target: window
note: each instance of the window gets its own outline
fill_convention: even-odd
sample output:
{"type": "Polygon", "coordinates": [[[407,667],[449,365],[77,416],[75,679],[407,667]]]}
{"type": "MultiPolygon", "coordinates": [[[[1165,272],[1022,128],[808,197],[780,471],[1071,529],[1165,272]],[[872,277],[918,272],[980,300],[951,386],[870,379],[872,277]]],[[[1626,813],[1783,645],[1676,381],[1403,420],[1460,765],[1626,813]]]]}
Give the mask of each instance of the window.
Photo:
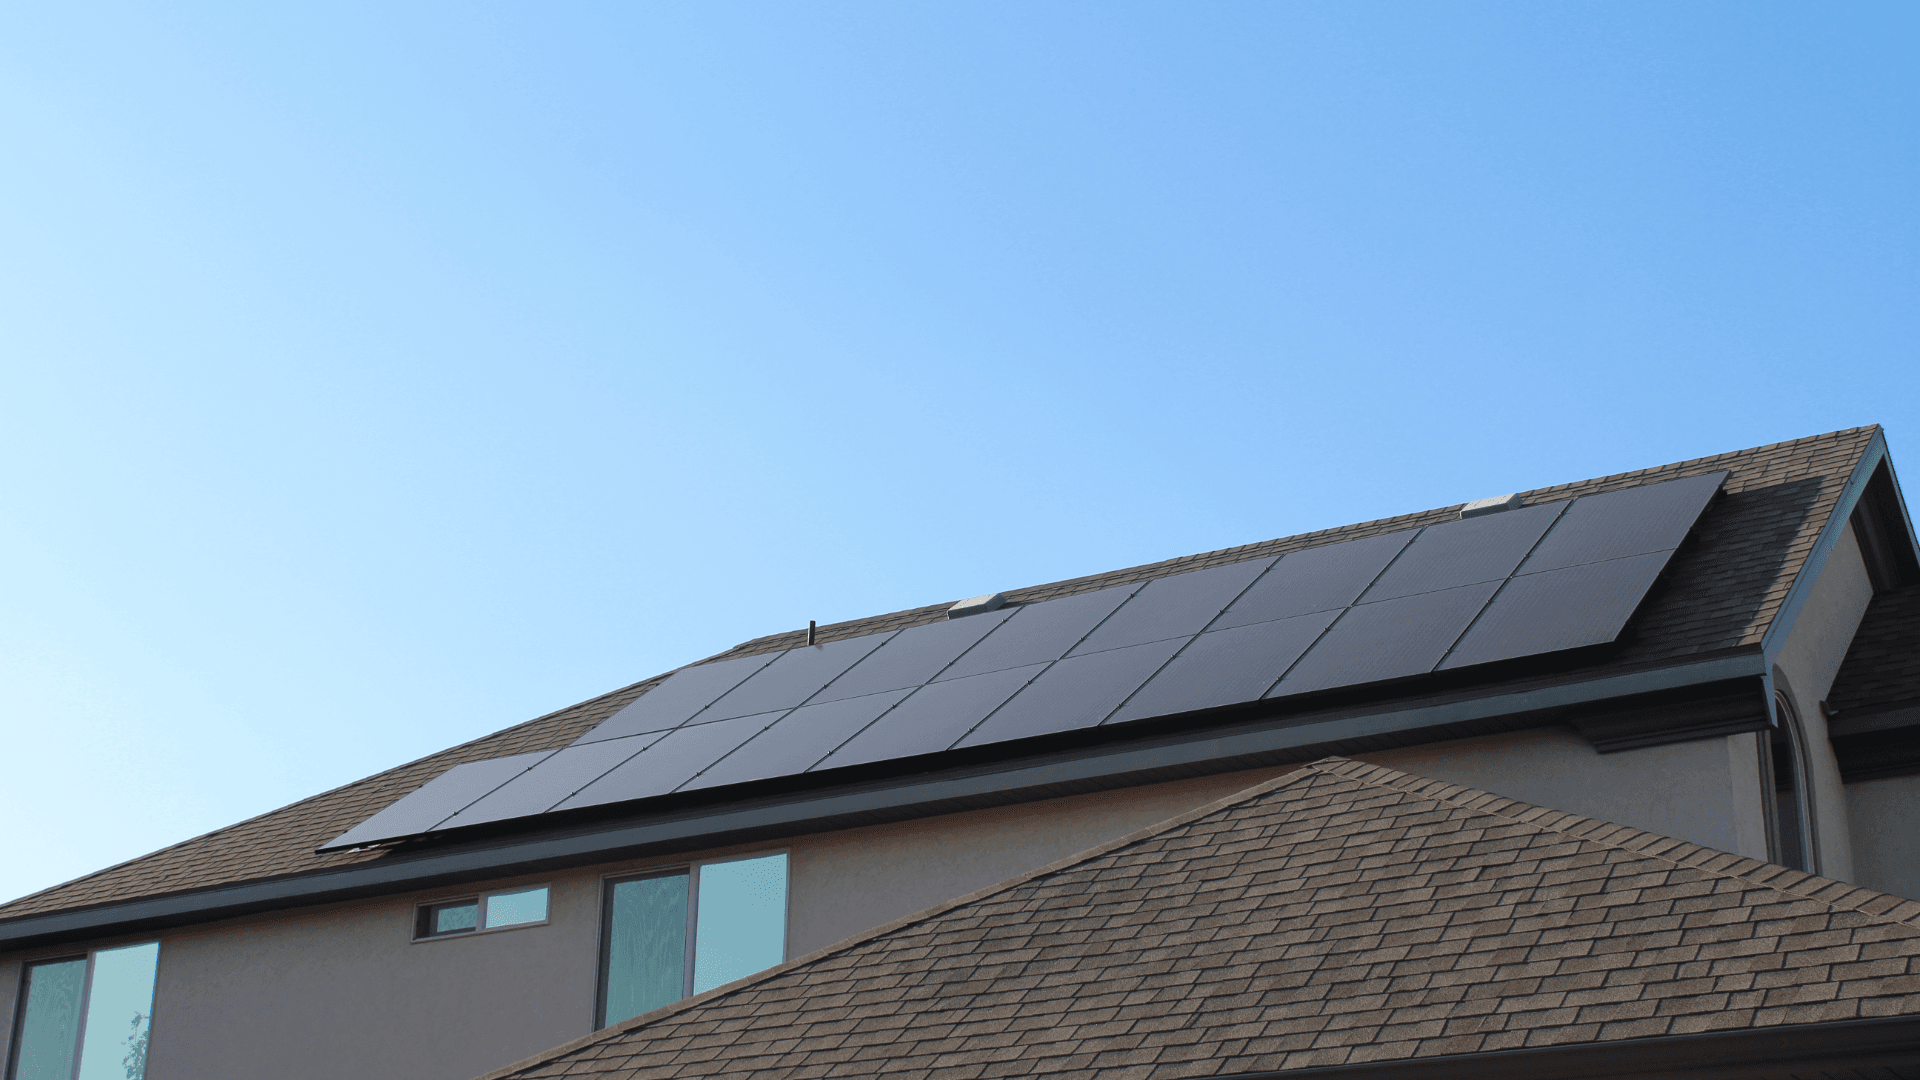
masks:
{"type": "Polygon", "coordinates": [[[144,1080],[159,944],[152,942],[28,964],[25,968],[7,1080],[144,1080]]]}
{"type": "Polygon", "coordinates": [[[477,897],[423,904],[417,909],[415,933],[416,939],[429,939],[547,922],[548,886],[538,886],[492,893],[477,897]]]}
{"type": "Polygon", "coordinates": [[[613,1024],[779,964],[785,959],[787,859],[785,853],[697,864],[693,867],[650,873],[608,882],[605,899],[600,1026],[613,1024]]]}
{"type": "Polygon", "coordinates": [[[1785,694],[1775,694],[1777,722],[1763,744],[1763,770],[1767,794],[1770,854],[1773,862],[1797,870],[1817,872],[1811,803],[1809,797],[1803,733],[1798,719],[1785,694]]]}

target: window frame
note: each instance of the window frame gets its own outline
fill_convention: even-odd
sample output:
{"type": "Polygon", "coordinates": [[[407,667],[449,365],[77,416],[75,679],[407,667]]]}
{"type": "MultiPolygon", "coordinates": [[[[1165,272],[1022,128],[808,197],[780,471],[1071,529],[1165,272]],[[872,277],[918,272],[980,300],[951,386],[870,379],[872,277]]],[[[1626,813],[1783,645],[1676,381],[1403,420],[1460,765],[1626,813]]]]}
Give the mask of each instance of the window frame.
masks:
{"type": "Polygon", "coordinates": [[[1758,743],[1769,862],[1812,874],[1820,874],[1821,863],[1812,779],[1806,732],[1788,693],[1776,687],[1773,698],[1775,724],[1768,730],[1760,732],[1758,743]],[[1801,865],[1795,866],[1785,860],[1789,853],[1787,839],[1783,834],[1788,824],[1783,819],[1778,774],[1782,753],[1790,770],[1792,783],[1786,797],[1792,798],[1793,826],[1801,865]]]}
{"type": "Polygon", "coordinates": [[[782,934],[781,960],[774,966],[792,960],[791,919],[792,895],[792,849],[788,846],[607,872],[600,875],[600,909],[592,1023],[595,1032],[605,1028],[606,1003],[609,991],[614,887],[624,882],[684,874],[688,877],[688,895],[680,1002],[693,996],[701,872],[705,866],[777,856],[787,857],[787,880],[781,912],[782,934]]]}
{"type": "Polygon", "coordinates": [[[79,961],[84,961],[78,1004],[79,1013],[74,1034],[73,1066],[76,1077],[83,1062],[98,956],[102,953],[148,945],[156,947],[152,995],[148,1002],[146,1013],[148,1033],[153,1030],[158,998],[159,957],[165,951],[159,938],[142,937],[113,944],[93,947],[77,952],[61,952],[20,960],[4,1056],[0,1058],[0,1079],[12,1080],[16,1077],[25,1031],[32,973],[36,967],[79,961]]]}
{"type": "Polygon", "coordinates": [[[413,907],[411,944],[470,938],[476,936],[550,925],[552,921],[552,887],[550,882],[537,882],[473,893],[442,896],[416,902],[413,907]],[[546,890],[546,917],[539,920],[492,926],[488,925],[489,901],[496,896],[532,891],[536,889],[546,890]],[[432,911],[439,908],[473,901],[477,906],[474,927],[435,933],[427,931],[432,911]]]}

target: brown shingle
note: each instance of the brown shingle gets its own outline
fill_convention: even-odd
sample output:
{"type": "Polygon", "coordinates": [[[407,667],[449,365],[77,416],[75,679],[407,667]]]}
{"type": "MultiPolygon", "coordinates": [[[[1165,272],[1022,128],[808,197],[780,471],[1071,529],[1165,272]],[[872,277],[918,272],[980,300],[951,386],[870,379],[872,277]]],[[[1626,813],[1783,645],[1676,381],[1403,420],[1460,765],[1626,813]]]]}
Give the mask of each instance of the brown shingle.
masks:
{"type": "MultiPolygon", "coordinates": [[[[1705,518],[1696,543],[1675,557],[1668,591],[1651,601],[1615,664],[1667,660],[1759,643],[1834,508],[1852,470],[1878,433],[1878,427],[1865,427],[1526,492],[1530,503],[1568,498],[1728,469],[1725,496],[1705,518]]],[[[391,857],[383,850],[316,854],[312,850],[459,763],[565,746],[666,677],[662,675],[0,906],[2,919],[334,869],[391,857]]],[[[1015,602],[1035,601],[1442,522],[1455,517],[1457,505],[1212,552],[1008,592],[1015,602]]],[[[819,640],[828,641],[938,621],[949,604],[943,603],[819,628],[819,640]]],[[[754,639],[711,659],[771,651],[802,644],[804,631],[754,639]]]]}
{"type": "MultiPolygon", "coordinates": [[[[1702,848],[1340,758],[1329,758],[1196,811],[497,1072],[489,1080],[594,1076],[614,1080],[656,1075],[764,1080],[828,1063],[833,1077],[855,1078],[923,1068],[933,1075],[1030,1075],[1107,1080],[1126,1075],[1214,1075],[1268,1068],[1417,1059],[1526,1046],[1551,1046],[1920,1013],[1920,928],[1890,914],[1880,895],[1702,848]],[[1549,945],[1512,932],[1511,919],[1475,921],[1402,883],[1431,877],[1445,840],[1459,834],[1492,836],[1605,871],[1565,916],[1596,915],[1576,941],[1549,945]],[[1158,904],[1145,928],[1194,927],[1221,902],[1222,877],[1188,872],[1251,832],[1262,845],[1238,844],[1229,862],[1283,868],[1237,890],[1251,934],[1145,933],[1101,939],[1066,963],[1045,963],[1028,944],[1139,911],[1121,898],[1152,879],[1158,904]],[[1613,902],[1653,880],[1686,887],[1684,895],[1745,917],[1649,934],[1622,933],[1610,920],[1633,905],[1613,902]],[[1727,990],[1703,971],[1678,979],[1679,955],[1720,953],[1773,960],[1767,986],[1727,990]],[[1354,888],[1324,882],[1352,845],[1377,840],[1391,861],[1386,872],[1354,888]],[[1444,951],[1416,956],[1385,930],[1411,917],[1452,934],[1444,951]],[[1858,945],[1791,948],[1796,938],[1824,940],[1840,924],[1876,937],[1877,959],[1851,959],[1858,945]],[[847,1009],[848,987],[884,965],[903,992],[869,996],[847,1009]],[[1316,922],[1321,906],[1374,928],[1351,944],[1316,922]],[[833,1031],[838,1048],[858,1044],[875,1052],[852,1054],[792,1042],[788,1033],[833,1031]],[[1097,1004],[1099,1018],[1077,1023],[1059,1013],[1097,1004]],[[1590,963],[1587,946],[1607,948],[1608,963],[1590,963]],[[748,1021],[723,1028],[710,1023],[716,1013],[748,1021]],[[1017,980],[1020,1003],[1003,1000],[1017,980]]],[[[1477,892],[1526,904],[1548,887],[1498,862],[1471,871],[1477,892]]]]}

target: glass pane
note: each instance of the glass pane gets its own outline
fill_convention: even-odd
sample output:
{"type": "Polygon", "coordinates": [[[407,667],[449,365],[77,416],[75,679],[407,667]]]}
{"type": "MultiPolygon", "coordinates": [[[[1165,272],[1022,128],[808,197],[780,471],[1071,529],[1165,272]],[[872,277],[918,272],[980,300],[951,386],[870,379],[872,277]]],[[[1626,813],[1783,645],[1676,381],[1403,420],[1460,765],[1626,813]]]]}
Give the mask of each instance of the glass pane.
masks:
{"type": "Polygon", "coordinates": [[[604,1025],[611,1025],[683,998],[689,876],[683,873],[616,882],[611,889],[604,1025]]]}
{"type": "Polygon", "coordinates": [[[478,911],[478,900],[444,905],[432,909],[431,933],[440,934],[475,929],[477,925],[478,911]]]}
{"type": "Polygon", "coordinates": [[[547,919],[548,890],[545,886],[517,891],[493,894],[487,897],[486,923],[489,928],[537,922],[547,919]]]}
{"type": "Polygon", "coordinates": [[[699,993],[779,964],[784,958],[787,865],[785,853],[766,857],[703,865],[700,869],[699,904],[696,927],[694,993],[699,993]]]}
{"type": "Polygon", "coordinates": [[[144,1080],[159,943],[149,943],[96,953],[86,1013],[86,1025],[78,1080],[144,1080]]]}
{"type": "Polygon", "coordinates": [[[14,1080],[71,1080],[81,1012],[80,1005],[87,961],[83,958],[29,966],[27,970],[25,1014],[19,1035],[14,1080]]]}

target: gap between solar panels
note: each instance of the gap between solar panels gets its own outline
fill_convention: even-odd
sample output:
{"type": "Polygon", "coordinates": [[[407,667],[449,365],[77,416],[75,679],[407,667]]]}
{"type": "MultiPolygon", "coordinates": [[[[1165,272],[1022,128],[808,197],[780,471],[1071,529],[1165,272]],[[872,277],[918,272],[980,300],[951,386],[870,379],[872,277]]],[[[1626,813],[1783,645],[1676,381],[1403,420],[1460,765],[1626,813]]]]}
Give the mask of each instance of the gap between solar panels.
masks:
{"type": "Polygon", "coordinates": [[[323,851],[717,786],[807,773],[1334,689],[1355,687],[1613,642],[1727,476],[1721,472],[1468,517],[1420,528],[1206,568],[1051,600],[1009,605],[927,625],[682,668],[564,749],[458,765],[325,846],[323,851]]]}

